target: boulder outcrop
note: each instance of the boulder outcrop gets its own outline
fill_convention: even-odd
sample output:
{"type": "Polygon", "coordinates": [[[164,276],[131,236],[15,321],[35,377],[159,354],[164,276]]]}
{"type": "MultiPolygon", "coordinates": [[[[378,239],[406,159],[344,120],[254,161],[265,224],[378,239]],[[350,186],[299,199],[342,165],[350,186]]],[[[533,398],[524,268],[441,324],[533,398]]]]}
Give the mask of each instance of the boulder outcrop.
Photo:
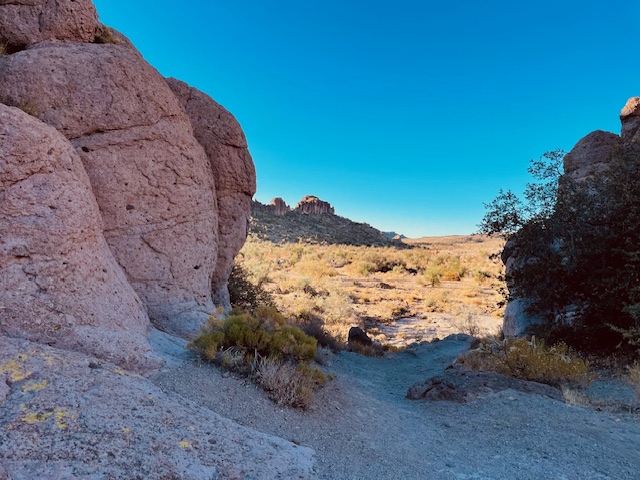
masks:
{"type": "Polygon", "coordinates": [[[232,114],[206,94],[176,79],[167,79],[168,84],[184,107],[190,119],[194,136],[204,149],[208,158],[213,174],[216,190],[217,208],[219,219],[217,232],[218,236],[216,267],[212,276],[212,286],[215,303],[230,310],[228,280],[233,264],[233,260],[241,248],[247,238],[251,205],[251,199],[256,189],[256,174],[245,136],[239,124],[232,114]]]}
{"type": "MultiPolygon", "coordinates": [[[[0,58],[0,97],[14,105],[34,104],[38,118],[54,127],[71,140],[83,160],[104,221],[104,234],[115,257],[148,310],[153,322],[163,330],[187,337],[197,333],[200,325],[214,308],[211,293],[211,283],[217,268],[220,229],[236,231],[237,217],[248,216],[249,200],[243,198],[232,214],[225,213],[224,222],[235,224],[219,228],[215,182],[209,159],[194,136],[190,120],[181,103],[162,77],[131,46],[124,44],[43,43],[26,50],[0,58]]],[[[230,175],[238,174],[238,182],[247,185],[242,194],[256,181],[254,173],[230,170],[230,175]]],[[[225,252],[236,252],[238,239],[230,250],[225,242],[225,252]]],[[[225,265],[220,270],[219,278],[230,269],[225,265]]]]}
{"type": "Polygon", "coordinates": [[[17,109],[0,105],[0,333],[54,346],[89,353],[129,368],[146,368],[159,364],[151,351],[146,338],[149,320],[141,302],[113,257],[104,238],[102,220],[82,161],[69,141],[54,129],[17,109]]]}
{"type": "Polygon", "coordinates": [[[328,214],[333,215],[335,212],[333,207],[327,202],[321,200],[315,196],[304,196],[300,201],[295,207],[295,211],[305,214],[324,215],[328,214]]]}
{"type": "Polygon", "coordinates": [[[77,42],[93,42],[99,27],[98,17],[92,1],[82,0],[1,0],[0,5],[0,44],[6,44],[10,53],[47,40],[57,40],[77,42]]]}
{"type": "Polygon", "coordinates": [[[564,174],[573,180],[579,182],[593,174],[601,172],[606,169],[616,148],[621,144],[621,137],[613,133],[597,130],[582,138],[564,158],[564,174]]]}

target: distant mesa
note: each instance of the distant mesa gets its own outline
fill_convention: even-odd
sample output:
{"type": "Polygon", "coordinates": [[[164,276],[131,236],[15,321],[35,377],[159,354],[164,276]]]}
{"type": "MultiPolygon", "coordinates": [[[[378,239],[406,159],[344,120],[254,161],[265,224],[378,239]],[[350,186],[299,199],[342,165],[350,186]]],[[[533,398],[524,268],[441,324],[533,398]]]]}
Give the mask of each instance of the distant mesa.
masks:
{"type": "Polygon", "coordinates": [[[334,215],[335,211],[333,207],[327,202],[321,200],[315,196],[304,196],[297,205],[295,209],[297,211],[304,214],[324,215],[327,214],[334,215]]]}

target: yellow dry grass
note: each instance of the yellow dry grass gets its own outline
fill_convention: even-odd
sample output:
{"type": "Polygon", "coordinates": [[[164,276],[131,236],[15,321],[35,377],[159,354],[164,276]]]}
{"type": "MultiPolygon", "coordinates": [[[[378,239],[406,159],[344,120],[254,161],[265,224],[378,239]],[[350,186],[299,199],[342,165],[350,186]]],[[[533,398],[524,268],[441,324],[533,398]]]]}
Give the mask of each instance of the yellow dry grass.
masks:
{"type": "Polygon", "coordinates": [[[444,314],[467,321],[471,318],[495,319],[486,333],[494,333],[503,312],[497,305],[502,298],[499,290],[502,286],[503,265],[496,255],[503,247],[502,239],[476,235],[470,236],[436,237],[407,240],[404,248],[292,243],[277,244],[251,236],[236,259],[249,274],[252,282],[260,285],[272,294],[278,306],[286,315],[307,318],[312,317],[322,319],[328,332],[344,341],[350,327],[355,325],[371,328],[392,323],[401,318],[420,318],[429,319],[431,314],[444,314]]]}

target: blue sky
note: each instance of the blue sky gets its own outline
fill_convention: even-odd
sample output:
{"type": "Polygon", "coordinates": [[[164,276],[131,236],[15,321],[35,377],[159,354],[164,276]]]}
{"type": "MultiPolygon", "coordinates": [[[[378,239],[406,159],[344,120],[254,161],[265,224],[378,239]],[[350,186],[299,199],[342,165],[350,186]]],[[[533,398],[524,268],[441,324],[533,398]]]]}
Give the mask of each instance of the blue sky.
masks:
{"type": "Polygon", "coordinates": [[[100,21],[123,32],[163,75],[179,78],[207,93],[232,112],[243,126],[258,173],[257,199],[265,203],[277,195],[294,205],[302,196],[312,194],[332,203],[339,215],[411,236],[473,233],[483,214],[483,207],[502,187],[523,191],[529,160],[555,148],[570,149],[581,137],[598,128],[619,133],[619,113],[628,97],[640,95],[640,63],[637,59],[638,35],[635,20],[640,16],[640,3],[634,0],[584,1],[418,1],[292,0],[164,1],[96,0],[100,21]]]}

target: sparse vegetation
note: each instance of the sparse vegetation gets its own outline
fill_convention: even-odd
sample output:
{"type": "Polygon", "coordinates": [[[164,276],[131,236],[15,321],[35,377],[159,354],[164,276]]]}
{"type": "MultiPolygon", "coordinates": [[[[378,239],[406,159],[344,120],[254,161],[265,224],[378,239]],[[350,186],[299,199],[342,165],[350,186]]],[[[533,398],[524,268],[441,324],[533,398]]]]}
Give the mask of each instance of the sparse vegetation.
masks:
{"type": "Polygon", "coordinates": [[[561,343],[549,347],[543,341],[533,337],[530,341],[523,339],[508,339],[501,341],[489,338],[483,340],[477,348],[460,357],[459,361],[468,369],[482,371],[493,371],[525,380],[535,381],[556,386],[567,384],[588,385],[595,379],[589,370],[589,363],[576,356],[566,345],[561,343]]]}
{"type": "Polygon", "coordinates": [[[118,44],[120,43],[119,39],[115,37],[112,30],[108,27],[102,26],[101,30],[95,35],[94,42],[98,44],[118,44]]]}
{"type": "Polygon", "coordinates": [[[42,112],[39,106],[36,102],[32,101],[24,101],[17,104],[16,106],[27,114],[32,116],[38,118],[42,112]]]}
{"type": "Polygon", "coordinates": [[[308,365],[316,356],[317,341],[295,326],[287,324],[284,317],[273,307],[257,307],[254,314],[235,312],[225,319],[210,317],[202,334],[194,340],[189,345],[200,357],[230,370],[236,371],[252,376],[258,384],[264,387],[277,404],[305,408],[311,405],[314,388],[325,383],[326,377],[319,369],[308,365]]]}
{"type": "Polygon", "coordinates": [[[4,56],[8,54],[8,44],[5,42],[0,42],[0,56],[4,56]]]}
{"type": "MultiPolygon", "coordinates": [[[[490,251],[496,252],[501,248],[502,240],[498,238],[477,237],[457,237],[426,239],[398,248],[324,244],[312,244],[301,242],[275,244],[251,234],[238,257],[235,272],[243,272],[242,276],[255,288],[259,288],[273,299],[273,303],[295,324],[316,338],[322,344],[335,349],[337,345],[346,343],[347,332],[351,326],[372,328],[379,325],[383,326],[403,318],[418,317],[427,320],[433,314],[445,314],[457,317],[463,312],[471,312],[476,318],[492,316],[497,324],[501,311],[496,305],[502,298],[498,292],[503,285],[501,280],[502,264],[490,251]],[[476,272],[482,272],[480,281],[476,272]]],[[[384,345],[387,337],[384,328],[377,333],[376,339],[384,345]]],[[[233,278],[229,288],[234,298],[235,285],[233,278]]],[[[250,309],[255,302],[244,302],[243,308],[250,309]]]]}

